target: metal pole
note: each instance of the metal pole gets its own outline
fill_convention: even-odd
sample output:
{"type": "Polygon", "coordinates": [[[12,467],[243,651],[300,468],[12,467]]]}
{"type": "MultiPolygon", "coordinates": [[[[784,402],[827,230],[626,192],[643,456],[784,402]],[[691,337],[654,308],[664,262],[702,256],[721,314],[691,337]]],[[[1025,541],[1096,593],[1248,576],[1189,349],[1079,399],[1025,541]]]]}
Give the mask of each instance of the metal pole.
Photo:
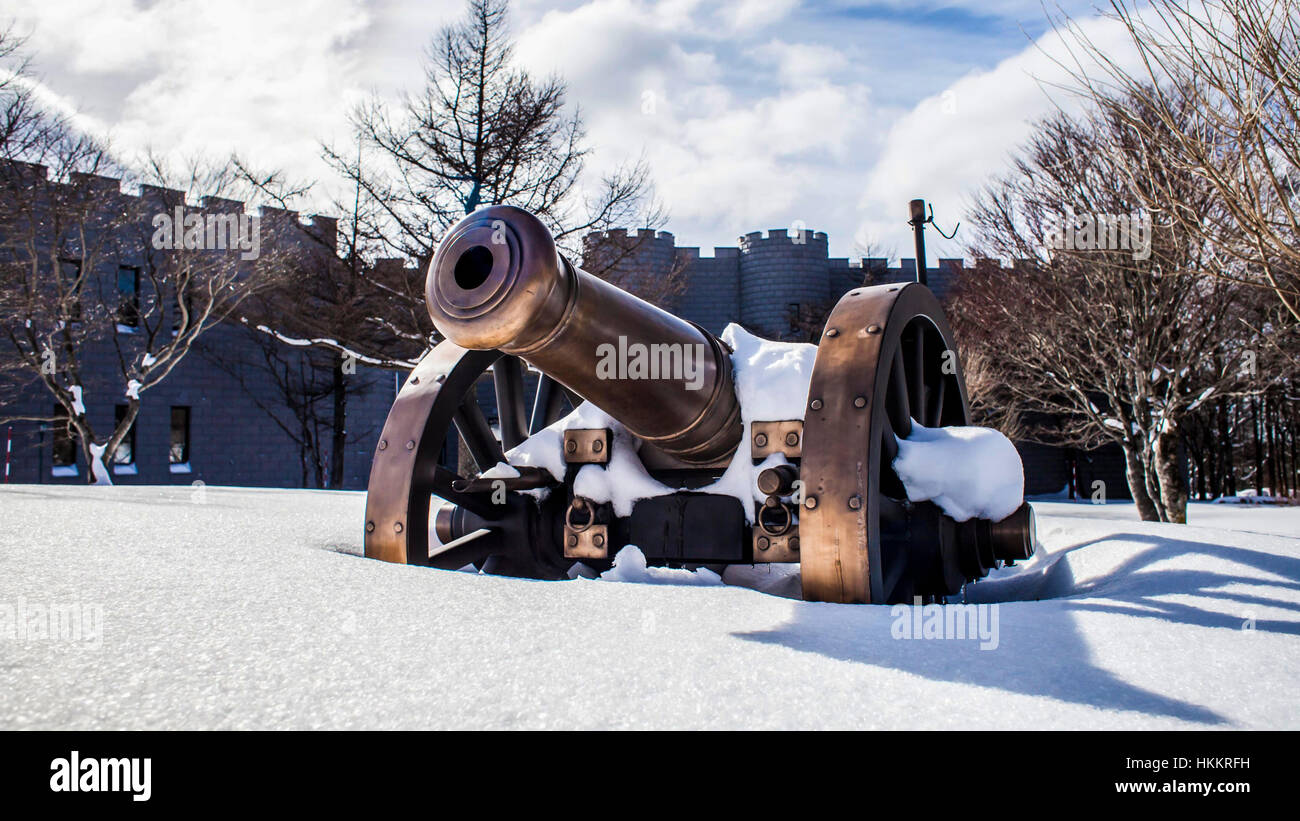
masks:
{"type": "Polygon", "coordinates": [[[927,220],[926,215],[925,201],[921,199],[912,199],[909,204],[910,218],[909,223],[914,230],[916,261],[916,282],[927,286],[927,275],[924,238],[924,225],[927,220]]]}

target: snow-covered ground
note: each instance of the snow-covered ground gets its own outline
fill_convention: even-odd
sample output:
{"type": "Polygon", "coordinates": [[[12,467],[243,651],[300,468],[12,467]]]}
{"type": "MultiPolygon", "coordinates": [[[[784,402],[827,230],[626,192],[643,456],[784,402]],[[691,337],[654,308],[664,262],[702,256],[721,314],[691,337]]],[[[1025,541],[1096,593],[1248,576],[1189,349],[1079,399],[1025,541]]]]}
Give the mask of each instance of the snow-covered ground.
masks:
{"type": "MultiPolygon", "coordinates": [[[[1140,523],[1129,506],[1035,502],[1043,548],[1033,561],[970,587],[969,601],[1003,603],[979,613],[996,640],[894,638],[913,623],[911,610],[805,603],[743,587],[659,573],[660,584],[599,581],[537,582],[381,564],[360,558],[362,494],[210,488],[62,488],[10,485],[0,497],[0,728],[349,728],[512,727],[995,728],[1300,728],[1300,508],[1193,505],[1188,527],[1140,523]],[[82,619],[55,639],[42,626],[54,612],[82,619]]],[[[788,577],[732,570],[726,579],[789,590],[788,577]]],[[[630,555],[616,575],[642,579],[630,555]]]]}

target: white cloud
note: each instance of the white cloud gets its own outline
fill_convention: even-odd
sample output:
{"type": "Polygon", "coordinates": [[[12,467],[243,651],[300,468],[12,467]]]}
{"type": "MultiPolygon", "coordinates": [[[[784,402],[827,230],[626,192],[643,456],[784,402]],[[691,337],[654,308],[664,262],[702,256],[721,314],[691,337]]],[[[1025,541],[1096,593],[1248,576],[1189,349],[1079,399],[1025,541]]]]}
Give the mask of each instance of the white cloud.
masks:
{"type": "MultiPolygon", "coordinates": [[[[963,217],[971,196],[993,175],[1007,168],[1012,152],[1027,140],[1035,122],[1058,108],[1069,111],[1079,110],[1081,100],[1059,87],[1069,84],[1069,50],[1059,34],[1050,31],[1016,56],[1004,60],[991,70],[969,73],[939,94],[926,98],[893,124],[857,203],[863,215],[855,233],[860,243],[870,237],[896,249],[899,256],[913,257],[911,230],[906,224],[907,201],[922,196],[934,205],[937,225],[948,232],[963,217]]],[[[1111,21],[1095,18],[1081,22],[1082,31],[1122,65],[1130,58],[1126,35],[1111,21]]],[[[927,253],[932,265],[937,255],[962,256],[964,230],[952,241],[943,240],[932,231],[927,231],[927,253]]]]}
{"type": "MultiPolygon", "coordinates": [[[[997,168],[1049,103],[1029,75],[1046,71],[1050,63],[1032,48],[986,71],[973,72],[906,112],[880,106],[881,95],[910,102],[906,68],[868,70],[867,63],[880,49],[863,47],[884,36],[890,49],[917,43],[946,58],[927,74],[972,64],[954,55],[965,34],[915,28],[896,17],[879,23],[817,16],[789,0],[570,0],[559,9],[550,0],[515,0],[513,14],[518,60],[533,71],[562,73],[589,126],[592,176],[644,153],[681,244],[730,244],[743,232],[801,223],[830,233],[834,253],[848,253],[854,240],[879,240],[903,256],[911,246],[903,216],[906,200],[919,194],[935,202],[944,227],[958,219],[964,196],[997,168]]],[[[241,151],[260,165],[278,166],[299,177],[327,179],[318,141],[349,142],[347,114],[353,103],[373,91],[388,97],[420,85],[422,50],[440,26],[463,12],[459,0],[431,4],[423,0],[228,0],[219,4],[185,0],[107,0],[93,7],[0,0],[0,18],[12,17],[30,35],[45,98],[80,115],[92,129],[108,131],[127,155],[152,145],[176,157],[241,151]]],[[[1019,14],[1030,0],[1005,0],[996,13],[1019,14]]],[[[1024,34],[1009,26],[1004,39],[1020,41],[1024,34]]],[[[949,3],[930,2],[922,8],[931,13],[949,3]]],[[[988,43],[987,30],[968,42],[988,43]]]]}
{"type": "Polygon", "coordinates": [[[855,200],[854,174],[866,170],[862,160],[877,142],[869,87],[858,79],[843,54],[826,44],[785,42],[762,30],[761,21],[776,21],[791,4],[768,4],[760,14],[756,4],[734,4],[711,16],[689,3],[652,4],[633,0],[593,0],[567,12],[550,12],[522,35],[517,53],[526,64],[540,70],[558,70],[568,81],[574,98],[582,101],[595,152],[593,168],[607,168],[642,151],[650,163],[659,193],[669,206],[678,243],[731,244],[742,231],[792,225],[797,219],[818,230],[841,230],[846,248],[853,212],[836,204],[855,200]],[[717,23],[744,17],[751,32],[741,36],[717,23]],[[839,213],[844,219],[828,225],[827,215],[839,213]],[[582,44],[572,48],[558,48],[559,43],[582,44]]]}
{"type": "Polygon", "coordinates": [[[755,57],[775,65],[782,84],[794,86],[823,81],[849,68],[849,61],[842,52],[831,46],[821,43],[789,43],[776,39],[754,49],[755,57]]]}
{"type": "Polygon", "coordinates": [[[71,100],[33,78],[16,74],[12,69],[0,69],[0,80],[14,83],[32,96],[41,108],[65,119],[81,132],[102,139],[110,133],[110,126],[98,118],[86,114],[71,100]]]}
{"type": "Polygon", "coordinates": [[[34,35],[43,52],[60,55],[71,70],[81,73],[111,72],[138,69],[152,62],[168,41],[160,13],[138,9],[134,0],[104,0],[92,11],[77,3],[4,4],[3,14],[18,21],[21,29],[34,25],[34,35]]]}
{"type": "MultiPolygon", "coordinates": [[[[439,24],[433,20],[418,41],[406,42],[409,62],[405,77],[394,73],[373,33],[382,27],[364,0],[308,0],[270,3],[259,0],[225,0],[221,3],[164,0],[144,6],[124,0],[108,0],[92,8],[73,8],[73,4],[0,2],[0,18],[13,17],[20,32],[26,33],[42,95],[75,108],[96,133],[107,132],[117,153],[130,160],[151,146],[175,161],[201,154],[220,157],[236,150],[264,166],[279,167],[300,178],[316,179],[327,173],[319,157],[321,139],[347,138],[347,111],[372,88],[391,94],[398,84],[419,79],[419,49],[439,24]],[[390,70],[387,76],[375,72],[376,62],[390,70]]],[[[418,2],[380,4],[390,14],[417,13],[418,2]]]]}
{"type": "Polygon", "coordinates": [[[777,22],[784,18],[798,6],[798,0],[734,0],[721,5],[716,14],[717,18],[725,23],[732,29],[738,31],[750,31],[760,29],[777,22]]]}

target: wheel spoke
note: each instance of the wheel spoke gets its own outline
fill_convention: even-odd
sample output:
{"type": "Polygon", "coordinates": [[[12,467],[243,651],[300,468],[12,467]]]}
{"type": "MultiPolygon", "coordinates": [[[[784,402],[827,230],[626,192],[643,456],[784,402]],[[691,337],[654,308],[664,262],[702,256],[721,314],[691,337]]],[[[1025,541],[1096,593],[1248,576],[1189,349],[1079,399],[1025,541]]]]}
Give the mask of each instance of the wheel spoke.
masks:
{"type": "Polygon", "coordinates": [[[907,570],[907,554],[905,550],[892,549],[888,558],[884,556],[885,550],[883,544],[881,554],[884,566],[882,583],[883,599],[881,603],[887,603],[893,601],[893,594],[899,583],[903,578],[907,570]]]}
{"type": "Polygon", "coordinates": [[[429,564],[443,569],[457,569],[484,561],[491,553],[495,545],[491,530],[483,528],[465,535],[447,544],[432,546],[429,552],[429,564]]]}
{"type": "Polygon", "coordinates": [[[460,477],[439,465],[434,465],[431,471],[426,471],[422,477],[429,492],[448,502],[461,507],[485,519],[497,519],[502,512],[504,505],[493,505],[484,495],[459,491],[453,485],[460,477]]]}
{"type": "Polygon", "coordinates": [[[484,471],[505,460],[503,449],[493,433],[472,391],[456,410],[453,416],[453,421],[461,437],[464,441],[479,471],[484,471]]]}
{"type": "Polygon", "coordinates": [[[911,432],[911,408],[908,393],[907,376],[901,347],[895,350],[891,368],[886,409],[894,433],[900,438],[906,438],[911,432]]]}
{"type": "Polygon", "coordinates": [[[914,332],[907,346],[908,351],[907,372],[910,405],[923,420],[928,410],[926,376],[925,341],[926,337],[925,328],[919,324],[913,324],[914,332]]]}
{"type": "Polygon", "coordinates": [[[527,428],[522,366],[519,358],[507,355],[498,360],[493,367],[493,374],[501,436],[501,443],[505,450],[513,449],[525,439],[527,428]]]}
{"type": "Polygon", "coordinates": [[[930,398],[930,409],[927,415],[926,425],[932,427],[942,426],[942,422],[948,379],[942,373],[936,387],[930,398]]]}
{"type": "Polygon", "coordinates": [[[893,434],[892,430],[886,429],[881,432],[881,467],[891,466],[898,454],[899,447],[897,437],[893,434]]]}
{"type": "Polygon", "coordinates": [[[566,395],[563,387],[548,375],[542,374],[539,379],[529,430],[530,435],[554,423],[562,417],[566,395]]]}
{"type": "Polygon", "coordinates": [[[560,384],[562,390],[570,405],[574,410],[586,400],[579,394],[560,384]]]}

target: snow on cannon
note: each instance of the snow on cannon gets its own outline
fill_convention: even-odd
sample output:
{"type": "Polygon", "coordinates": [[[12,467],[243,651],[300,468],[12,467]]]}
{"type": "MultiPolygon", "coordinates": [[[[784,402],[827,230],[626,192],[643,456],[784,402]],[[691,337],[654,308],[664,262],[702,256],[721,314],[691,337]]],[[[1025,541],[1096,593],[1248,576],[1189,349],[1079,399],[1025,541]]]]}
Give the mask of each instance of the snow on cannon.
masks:
{"type": "Polygon", "coordinates": [[[398,393],[379,440],[368,484],[365,555],[385,561],[540,578],[567,578],[579,562],[600,573],[609,568],[620,550],[634,544],[650,565],[686,567],[799,563],[803,598],[827,602],[886,603],[941,600],[1005,562],[1026,559],[1033,553],[1033,514],[1022,498],[1023,474],[1014,446],[997,432],[967,426],[966,390],[941,305],[923,283],[864,286],[848,292],[831,311],[819,345],[762,340],[731,324],[719,338],[580,269],[557,251],[553,237],[536,217],[516,207],[496,206],[476,211],[449,230],[428,269],[427,308],[444,340],[423,357],[398,393]]]}

